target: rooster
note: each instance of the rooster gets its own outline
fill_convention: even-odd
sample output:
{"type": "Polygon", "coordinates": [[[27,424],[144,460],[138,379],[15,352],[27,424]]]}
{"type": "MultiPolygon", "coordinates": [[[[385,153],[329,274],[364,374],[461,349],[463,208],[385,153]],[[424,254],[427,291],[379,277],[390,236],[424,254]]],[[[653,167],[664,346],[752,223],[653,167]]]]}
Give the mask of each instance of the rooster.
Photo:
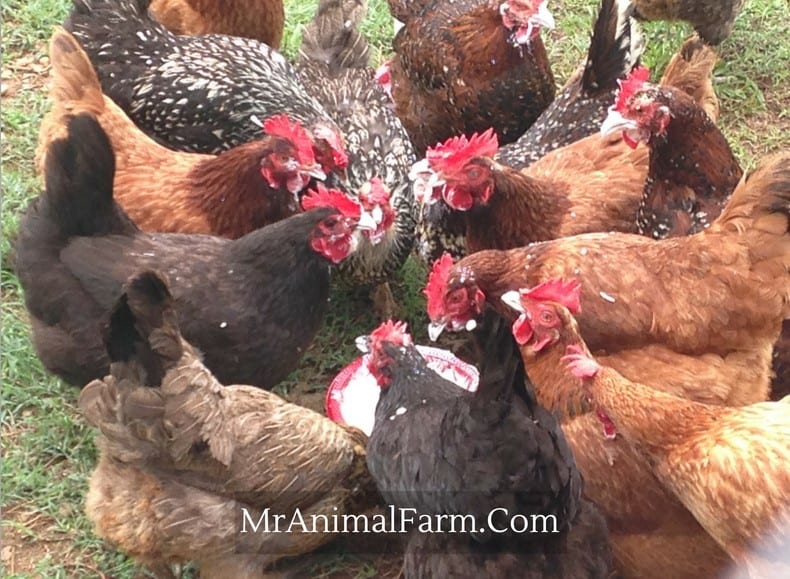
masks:
{"type": "MultiPolygon", "coordinates": [[[[718,216],[742,175],[742,170],[726,139],[705,110],[683,91],[669,86],[659,86],[646,82],[647,72],[638,71],[623,83],[616,102],[601,127],[601,135],[620,134],[630,146],[637,147],[639,142],[646,142],[650,151],[650,166],[637,219],[638,233],[658,239],[674,236],[692,234],[703,230],[718,216]]],[[[695,44],[705,50],[699,39],[693,38],[683,46],[693,52],[695,44]]],[[[713,58],[710,69],[715,62],[715,55],[709,51],[713,58]]]]}
{"type": "Polygon", "coordinates": [[[365,1],[358,0],[321,0],[315,15],[304,31],[299,56],[298,67],[305,86],[332,117],[344,135],[348,157],[348,184],[352,191],[375,189],[380,199],[386,199],[383,211],[370,212],[379,216],[384,233],[376,239],[376,245],[364,241],[353,256],[339,267],[340,277],[356,285],[374,285],[374,302],[381,318],[390,318],[396,307],[387,282],[402,266],[413,248],[416,208],[407,177],[409,170],[415,159],[413,147],[400,121],[391,109],[391,103],[374,78],[373,70],[368,66],[368,44],[357,28],[366,13],[365,1]]]}
{"type": "Polygon", "coordinates": [[[46,190],[32,202],[21,222],[17,243],[17,272],[25,292],[25,303],[30,312],[36,349],[47,369],[78,386],[107,374],[108,360],[97,331],[120,294],[123,282],[140,268],[154,268],[169,276],[185,337],[204,353],[206,365],[223,381],[271,388],[292,371],[319,329],[327,308],[331,266],[348,257],[358,244],[359,229],[376,227],[358,203],[337,191],[317,190],[302,201],[306,211],[232,241],[203,235],[169,234],[147,234],[140,231],[112,199],[114,159],[109,139],[94,118],[84,113],[70,120],[67,138],[54,141],[46,156],[46,190]]]}
{"type": "Polygon", "coordinates": [[[616,371],[597,362],[583,344],[570,347],[564,359],[573,375],[583,380],[585,389],[607,430],[623,436],[637,451],[645,456],[657,478],[678,497],[722,548],[754,578],[786,577],[790,572],[790,444],[790,396],[778,402],[765,402],[737,408],[714,406],[688,400],[655,390],[629,380],[616,371]]]}
{"type": "Polygon", "coordinates": [[[546,6],[546,0],[438,0],[405,17],[404,26],[397,34],[393,42],[394,55],[389,64],[391,91],[396,110],[420,155],[428,147],[453,135],[481,131],[493,125],[502,143],[513,142],[534,122],[554,97],[555,87],[550,65],[540,34],[541,28],[554,28],[554,20],[546,6]]]}
{"type": "Polygon", "coordinates": [[[42,173],[46,151],[52,141],[62,136],[69,121],[75,115],[83,112],[95,115],[112,142],[116,160],[113,196],[140,228],[150,231],[211,234],[235,238],[299,212],[298,196],[313,180],[326,177],[314,157],[314,142],[301,125],[281,115],[267,119],[263,125],[266,136],[218,155],[178,152],[165,148],[140,131],[118,106],[102,94],[100,85],[89,59],[72,36],[61,29],[53,35],[50,45],[52,68],[51,96],[54,106],[42,122],[37,153],[37,167],[42,173]]]}
{"type": "Polygon", "coordinates": [[[221,34],[255,39],[276,49],[279,48],[283,35],[285,16],[283,0],[151,0],[149,9],[157,20],[176,34],[200,35],[211,34],[221,34]]]}
{"type": "Polygon", "coordinates": [[[688,363],[696,364],[701,391],[707,390],[719,397],[718,404],[743,405],[768,398],[772,347],[790,310],[790,234],[787,227],[790,216],[790,155],[780,154],[765,160],[759,168],[743,178],[720,216],[709,228],[695,235],[656,241],[646,237],[616,233],[579,235],[505,251],[488,250],[475,253],[454,264],[449,256],[436,263],[426,289],[434,337],[446,326],[459,330],[474,325],[486,301],[507,313],[500,299],[509,290],[534,286],[557,277],[581,281],[584,309],[579,318],[582,334],[592,349],[622,353],[624,366],[628,364],[628,353],[645,347],[663,381],[685,382],[684,369],[688,363]]]}
{"type": "Polygon", "coordinates": [[[536,403],[507,324],[499,318],[484,328],[482,373],[477,393],[470,394],[432,372],[414,346],[404,324],[385,322],[363,342],[368,353],[366,364],[382,389],[368,446],[367,465],[384,498],[390,503],[428,515],[467,515],[474,518],[472,535],[436,537],[415,532],[409,543],[404,566],[407,577],[448,577],[459,576],[492,577],[533,576],[550,577],[608,577],[609,551],[606,528],[595,508],[581,498],[582,482],[574,460],[555,418],[536,403]],[[503,522],[490,514],[496,507],[507,509],[508,515],[549,515],[556,524],[558,535],[538,538],[517,533],[495,534],[491,522],[499,529],[503,522]]]}
{"type": "Polygon", "coordinates": [[[365,464],[365,435],[358,429],[337,425],[312,411],[287,402],[271,393],[246,385],[223,386],[202,363],[199,352],[181,337],[174,300],[162,278],[152,272],[140,272],[129,280],[112,312],[106,336],[107,354],[112,363],[110,375],[87,385],[80,394],[79,405],[87,420],[98,429],[99,462],[91,478],[85,508],[100,536],[163,577],[173,577],[168,565],[197,559],[202,577],[264,578],[266,566],[280,558],[309,552],[333,539],[332,533],[282,533],[250,530],[267,510],[291,516],[298,508],[306,519],[354,513],[376,504],[378,496],[365,464]]]}
{"type": "Polygon", "coordinates": [[[250,118],[264,119],[284,112],[305,126],[318,145],[315,154],[324,171],[343,173],[347,160],[340,131],[320,104],[306,93],[295,70],[278,52],[255,40],[218,35],[192,37],[174,35],[147,14],[149,0],[73,0],[74,8],[64,25],[80,42],[93,63],[105,94],[114,100],[140,128],[156,140],[177,150],[215,154],[260,137],[259,128],[250,118]]]}

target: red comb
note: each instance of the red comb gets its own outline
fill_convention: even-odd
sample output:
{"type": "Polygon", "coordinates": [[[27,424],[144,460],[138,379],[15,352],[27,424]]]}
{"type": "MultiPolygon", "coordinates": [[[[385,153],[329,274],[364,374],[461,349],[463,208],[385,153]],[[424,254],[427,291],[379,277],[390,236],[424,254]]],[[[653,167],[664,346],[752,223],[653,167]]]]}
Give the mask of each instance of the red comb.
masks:
{"type": "Polygon", "coordinates": [[[491,128],[482,133],[475,133],[469,139],[464,135],[453,137],[431,148],[427,149],[425,157],[428,161],[431,169],[438,172],[459,168],[474,157],[491,157],[498,151],[498,141],[496,133],[491,128]]]}
{"type": "Polygon", "coordinates": [[[345,216],[358,219],[361,215],[361,207],[358,201],[350,198],[340,190],[334,189],[326,189],[322,184],[318,183],[317,190],[310,190],[306,196],[302,198],[302,206],[305,212],[315,208],[330,207],[334,207],[345,216]]]}
{"type": "Polygon", "coordinates": [[[389,206],[390,202],[390,193],[388,188],[384,184],[380,177],[373,177],[362,187],[359,194],[360,200],[364,206],[367,201],[371,208],[376,205],[389,206]]]}
{"type": "Polygon", "coordinates": [[[546,301],[558,303],[567,308],[573,314],[580,312],[580,297],[581,285],[578,280],[565,281],[560,279],[553,279],[542,283],[528,290],[520,292],[522,297],[528,297],[535,301],[546,301]]]}
{"type": "Polygon", "coordinates": [[[444,294],[446,292],[451,270],[453,266],[453,258],[449,253],[445,252],[440,258],[435,261],[423,292],[427,299],[427,312],[431,320],[435,320],[441,317],[444,313],[444,294]]]}
{"type": "Polygon", "coordinates": [[[619,88],[614,109],[619,112],[623,112],[626,104],[633,94],[642,88],[642,87],[649,78],[650,72],[648,67],[640,66],[633,69],[626,78],[622,80],[618,80],[619,88]]]}
{"type": "Polygon", "coordinates": [[[410,345],[412,342],[411,336],[409,335],[406,322],[401,321],[397,322],[390,320],[384,322],[375,330],[370,335],[370,340],[371,348],[376,344],[384,342],[400,345],[410,345]]]}
{"type": "Polygon", "coordinates": [[[268,135],[281,137],[288,140],[293,143],[296,148],[300,163],[304,165],[311,165],[315,164],[314,148],[314,142],[303,126],[296,119],[292,122],[286,114],[269,117],[263,124],[263,129],[268,135]]]}

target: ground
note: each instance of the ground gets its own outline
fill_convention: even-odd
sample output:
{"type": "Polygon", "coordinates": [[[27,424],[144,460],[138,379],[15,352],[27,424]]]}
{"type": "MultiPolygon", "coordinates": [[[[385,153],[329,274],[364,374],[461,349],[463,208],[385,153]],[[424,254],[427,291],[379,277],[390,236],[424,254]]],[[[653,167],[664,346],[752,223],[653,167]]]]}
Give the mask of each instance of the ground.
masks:
{"type": "MultiPolygon", "coordinates": [[[[96,538],[82,512],[86,482],[96,458],[91,429],[84,424],[76,408],[77,390],[54,379],[43,370],[32,349],[20,288],[11,266],[10,244],[20,212],[41,186],[31,167],[38,122],[46,109],[45,88],[48,71],[46,41],[54,25],[62,21],[68,7],[68,0],[9,0],[3,3],[3,63],[0,88],[2,99],[2,189],[2,364],[3,518],[2,563],[5,577],[134,577],[137,572],[132,563],[96,538]]],[[[751,0],[738,20],[733,35],[721,46],[721,61],[716,70],[715,87],[721,99],[721,126],[746,168],[766,154],[787,147],[790,140],[790,45],[786,36],[787,0],[751,0]]],[[[366,292],[338,290],[333,293],[331,313],[319,339],[280,391],[294,400],[321,411],[324,389],[334,375],[356,355],[352,338],[370,330],[376,322],[367,306],[366,292]]],[[[566,79],[586,49],[595,0],[549,0],[558,28],[544,35],[558,80],[566,79]]],[[[322,577],[397,577],[400,559],[396,554],[361,557],[348,554],[354,550],[335,544],[301,565],[296,575],[322,577]]],[[[419,343],[425,341],[424,303],[419,293],[425,271],[411,262],[394,289],[419,343]]],[[[646,25],[649,48],[644,62],[659,72],[688,32],[686,26],[659,23],[646,25]]],[[[384,0],[370,0],[370,12],[363,30],[373,42],[374,63],[386,55],[393,28],[384,0]]],[[[316,2],[286,1],[288,27],[284,42],[285,53],[293,54],[299,42],[300,28],[312,15],[316,2]]]]}

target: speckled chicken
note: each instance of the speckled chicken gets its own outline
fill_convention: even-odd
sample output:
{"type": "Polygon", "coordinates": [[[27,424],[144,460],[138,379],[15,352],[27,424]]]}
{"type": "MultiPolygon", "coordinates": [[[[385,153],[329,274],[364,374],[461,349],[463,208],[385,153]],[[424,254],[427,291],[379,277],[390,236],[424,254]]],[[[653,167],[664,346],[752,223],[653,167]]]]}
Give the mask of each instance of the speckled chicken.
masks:
{"type": "Polygon", "coordinates": [[[386,282],[402,266],[412,249],[417,209],[407,176],[415,157],[414,149],[402,124],[393,111],[391,102],[374,77],[374,72],[368,65],[368,43],[359,31],[359,24],[366,14],[365,0],[320,0],[315,16],[304,30],[297,67],[309,93],[316,97],[337,124],[344,136],[348,160],[347,172],[348,186],[352,192],[371,188],[378,189],[378,196],[389,198],[389,205],[378,215],[382,223],[386,223],[386,232],[377,239],[361,244],[354,256],[340,266],[340,276],[355,285],[377,284],[373,299],[383,320],[393,315],[395,306],[386,282]]]}
{"type": "Polygon", "coordinates": [[[193,152],[216,153],[258,138],[261,130],[251,117],[262,119],[284,112],[305,126],[319,145],[316,157],[326,173],[343,170],[347,162],[340,131],[321,105],[305,91],[295,70],[281,54],[261,42],[249,39],[218,35],[192,37],[175,35],[147,14],[149,0],[74,0],[74,8],[63,26],[79,40],[95,67],[104,91],[149,135],[172,148],[193,152]]]}
{"type": "Polygon", "coordinates": [[[141,272],[131,277],[111,315],[105,338],[108,355],[112,362],[110,375],[85,386],[78,402],[88,422],[98,428],[99,461],[90,481],[85,507],[98,535],[141,563],[152,568],[160,578],[173,577],[168,565],[197,560],[202,578],[264,578],[266,566],[283,557],[307,553],[334,539],[333,533],[271,532],[253,526],[280,513],[290,518],[298,508],[308,522],[312,515],[332,516],[358,512],[376,504],[378,495],[365,463],[365,435],[357,429],[338,425],[310,410],[289,403],[274,394],[250,386],[221,384],[203,364],[200,355],[180,334],[174,301],[163,279],[153,272],[141,272]]]}

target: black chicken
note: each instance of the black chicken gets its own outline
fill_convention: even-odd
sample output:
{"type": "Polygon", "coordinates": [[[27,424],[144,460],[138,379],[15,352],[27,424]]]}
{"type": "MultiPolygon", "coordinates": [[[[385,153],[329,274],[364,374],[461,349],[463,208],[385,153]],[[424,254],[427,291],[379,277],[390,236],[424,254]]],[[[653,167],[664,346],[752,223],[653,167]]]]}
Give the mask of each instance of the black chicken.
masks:
{"type": "Polygon", "coordinates": [[[294,368],[319,328],[326,311],[331,265],[344,259],[357,247],[356,231],[363,216],[358,203],[335,191],[307,197],[315,208],[233,240],[202,235],[142,233],[112,199],[114,157],[109,140],[95,119],[85,113],[70,120],[67,138],[54,141],[46,155],[46,190],[32,203],[21,223],[17,244],[17,268],[32,321],[36,348],[46,368],[77,386],[108,374],[108,362],[100,330],[129,275],[143,268],[155,269],[168,276],[185,337],[204,353],[206,366],[224,383],[246,383],[270,389],[294,368]]]}
{"type": "Polygon", "coordinates": [[[465,534],[413,535],[407,551],[405,566],[406,577],[510,577],[514,576],[569,577],[606,577],[610,559],[606,526],[600,514],[581,498],[582,479],[556,418],[537,404],[507,322],[492,315],[478,335],[484,343],[480,383],[476,394],[468,393],[434,373],[413,345],[404,324],[385,323],[372,333],[366,344],[370,352],[367,365],[382,389],[367,453],[368,467],[386,501],[400,508],[412,508],[422,515],[471,515],[475,521],[465,534]],[[502,532],[515,515],[547,515],[556,524],[557,534],[502,532]]]}
{"type": "Polygon", "coordinates": [[[345,168],[346,159],[340,131],[318,102],[307,94],[295,70],[279,52],[256,40],[222,35],[182,36],[173,34],[148,15],[149,0],[74,0],[74,8],[64,25],[79,41],[89,56],[100,79],[104,93],[113,99],[150,136],[175,149],[203,153],[216,153],[259,138],[262,130],[251,118],[263,120],[278,113],[286,113],[307,127],[319,144],[316,156],[326,172],[345,168]]]}

